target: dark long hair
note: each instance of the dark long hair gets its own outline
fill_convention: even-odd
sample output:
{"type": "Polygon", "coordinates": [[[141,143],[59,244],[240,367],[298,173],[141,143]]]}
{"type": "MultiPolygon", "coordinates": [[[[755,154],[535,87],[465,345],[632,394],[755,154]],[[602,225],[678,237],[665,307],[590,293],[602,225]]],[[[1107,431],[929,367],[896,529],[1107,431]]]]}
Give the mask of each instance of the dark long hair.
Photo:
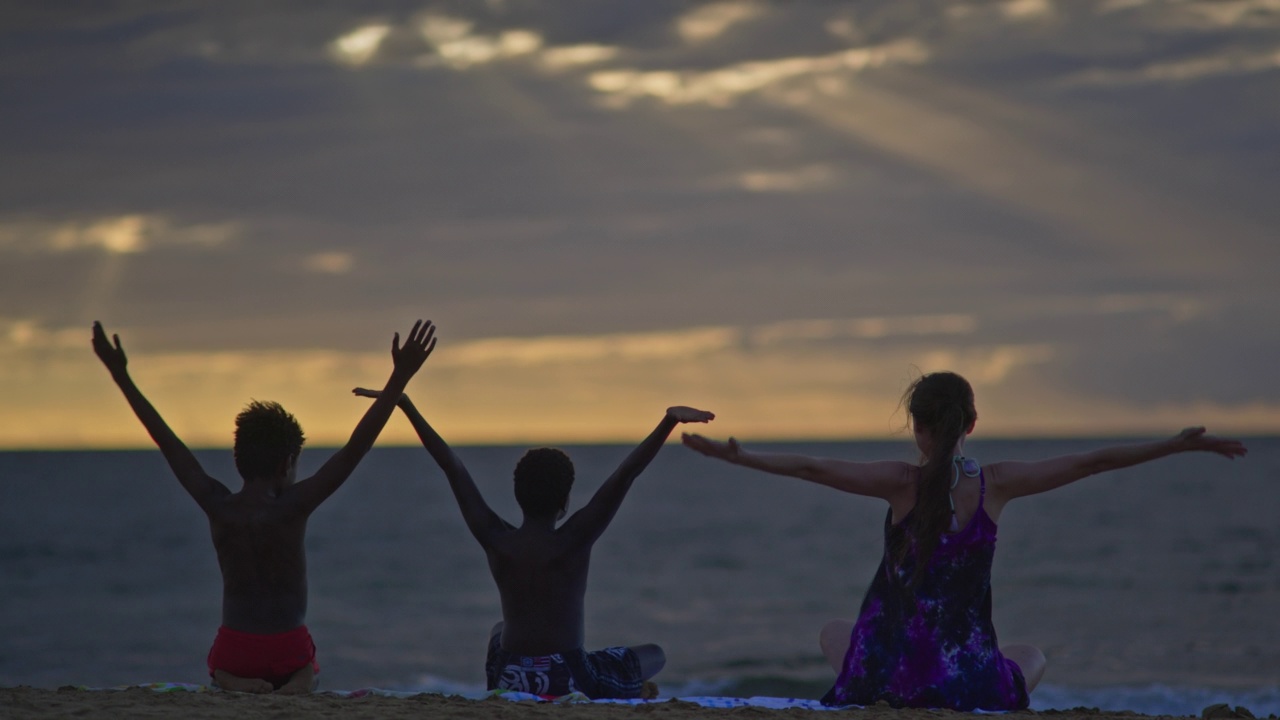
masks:
{"type": "Polygon", "coordinates": [[[916,500],[909,524],[898,537],[892,553],[899,566],[905,558],[911,545],[915,547],[916,563],[914,572],[909,584],[913,588],[918,585],[943,533],[948,530],[952,514],[950,499],[950,486],[953,474],[953,453],[956,446],[977,419],[972,387],[962,376],[951,372],[938,372],[924,375],[911,384],[903,394],[902,403],[907,409],[910,423],[916,428],[928,430],[932,442],[928,455],[924,458],[916,491],[916,500]]]}

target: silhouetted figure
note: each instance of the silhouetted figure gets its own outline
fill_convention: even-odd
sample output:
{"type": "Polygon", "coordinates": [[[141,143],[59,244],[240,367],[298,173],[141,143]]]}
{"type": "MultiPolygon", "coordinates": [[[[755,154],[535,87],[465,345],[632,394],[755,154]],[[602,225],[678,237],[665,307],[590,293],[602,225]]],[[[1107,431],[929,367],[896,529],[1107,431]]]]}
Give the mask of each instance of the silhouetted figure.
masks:
{"type": "MultiPolygon", "coordinates": [[[[648,466],[677,424],[713,420],[714,414],[686,407],[670,407],[654,431],[633,450],[582,509],[557,526],[565,514],[575,473],[571,460],[561,450],[546,448],[531,450],[516,465],[513,490],[524,515],[519,528],[504,521],[487,505],[461,460],[420,414],[407,396],[399,396],[399,404],[434,460],[445,473],[469,530],[484,549],[501,599],[503,619],[490,633],[486,672],[488,689],[511,689],[546,696],[561,696],[577,691],[593,698],[631,698],[656,695],[656,687],[646,681],[658,673],[666,662],[662,648],[652,644],[610,648],[592,652],[584,651],[584,601],[592,546],[610,523],[636,477],[648,466]]],[[[387,394],[356,387],[354,394],[385,399],[387,394]]]]}
{"type": "Polygon", "coordinates": [[[859,463],[789,454],[748,452],[732,438],[725,443],[686,433],[683,444],[703,454],[755,469],[805,480],[846,492],[887,500],[884,557],[863,601],[857,621],[835,620],[824,626],[819,639],[824,655],[839,677],[822,702],[829,705],[872,705],[883,699],[894,706],[951,708],[957,710],[1013,710],[1028,707],[1029,694],[1043,677],[1046,661],[1040,650],[1030,645],[999,646],[991,618],[992,597],[990,579],[999,517],[1009,500],[1052,490],[1097,473],[1127,467],[1186,451],[1208,451],[1231,459],[1247,452],[1241,442],[1204,435],[1204,428],[1188,428],[1170,440],[1112,447],[1035,462],[998,462],[984,466],[963,454],[963,443],[977,421],[972,388],[960,375],[939,371],[915,381],[903,397],[923,460],[920,465],[891,461],[859,463]]]}
{"type": "Polygon", "coordinates": [[[295,418],[276,403],[253,402],[237,416],[234,446],[236,466],[243,478],[243,488],[235,493],[206,473],[195,457],[138,389],[126,370],[127,358],[117,335],[109,342],[100,322],[93,325],[93,347],[177,477],[207,516],[223,579],[222,624],[208,657],[209,674],[222,689],[258,693],[304,693],[312,691],[319,668],[315,660],[315,646],[306,627],[307,589],[304,538],[308,516],[342,485],[377,438],[395,406],[394,401],[434,348],[434,325],[418,321],[401,348],[398,332],[392,344],[393,370],[384,388],[389,399],[372,404],[347,441],[313,476],[295,483],[297,460],[305,438],[295,418]]]}

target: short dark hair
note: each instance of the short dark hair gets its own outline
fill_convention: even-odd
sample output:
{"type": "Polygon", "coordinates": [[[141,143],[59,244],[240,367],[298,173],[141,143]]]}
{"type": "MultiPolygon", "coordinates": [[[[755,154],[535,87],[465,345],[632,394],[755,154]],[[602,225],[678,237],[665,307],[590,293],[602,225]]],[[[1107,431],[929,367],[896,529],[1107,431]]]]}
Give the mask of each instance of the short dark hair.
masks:
{"type": "Polygon", "coordinates": [[[552,448],[531,449],[519,460],[514,472],[514,489],[517,502],[526,515],[537,517],[555,514],[566,506],[568,496],[574,480],[574,467],[571,460],[563,451],[552,448]]]}
{"type": "Polygon", "coordinates": [[[278,476],[288,461],[297,458],[305,441],[303,432],[295,417],[276,402],[266,402],[253,400],[235,417],[234,456],[237,469],[245,480],[278,476]]]}

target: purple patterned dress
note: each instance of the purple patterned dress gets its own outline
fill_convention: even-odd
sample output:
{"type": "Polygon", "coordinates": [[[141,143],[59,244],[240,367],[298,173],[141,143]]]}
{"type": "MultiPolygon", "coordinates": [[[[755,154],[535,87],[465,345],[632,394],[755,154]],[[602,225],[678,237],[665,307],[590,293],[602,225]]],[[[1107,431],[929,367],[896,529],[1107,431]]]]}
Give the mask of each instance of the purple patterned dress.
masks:
{"type": "Polygon", "coordinates": [[[897,567],[888,553],[899,533],[906,532],[906,519],[893,526],[891,510],[885,524],[885,555],[862,604],[841,671],[833,688],[822,699],[823,705],[871,705],[883,700],[895,707],[950,708],[958,711],[1026,709],[1029,699],[1021,669],[1001,654],[991,619],[992,596],[990,578],[998,528],[983,508],[986,480],[980,474],[982,495],[976,512],[965,529],[943,535],[915,592],[907,587],[917,564],[913,548],[897,567]]]}

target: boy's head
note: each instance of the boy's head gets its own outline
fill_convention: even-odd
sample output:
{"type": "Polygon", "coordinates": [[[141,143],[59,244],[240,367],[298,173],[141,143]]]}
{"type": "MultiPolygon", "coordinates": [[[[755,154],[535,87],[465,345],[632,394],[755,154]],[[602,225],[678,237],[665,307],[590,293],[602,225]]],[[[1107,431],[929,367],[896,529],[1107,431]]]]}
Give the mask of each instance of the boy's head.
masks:
{"type": "Polygon", "coordinates": [[[297,420],[278,403],[255,401],[250,402],[237,416],[235,421],[234,456],[237,469],[245,480],[276,478],[286,475],[301,451],[305,438],[297,420]]]}
{"type": "Polygon", "coordinates": [[[517,502],[525,514],[532,517],[542,517],[557,515],[567,507],[568,496],[574,480],[574,467],[568,456],[560,450],[551,448],[540,448],[527,451],[514,470],[514,490],[517,502]]]}

